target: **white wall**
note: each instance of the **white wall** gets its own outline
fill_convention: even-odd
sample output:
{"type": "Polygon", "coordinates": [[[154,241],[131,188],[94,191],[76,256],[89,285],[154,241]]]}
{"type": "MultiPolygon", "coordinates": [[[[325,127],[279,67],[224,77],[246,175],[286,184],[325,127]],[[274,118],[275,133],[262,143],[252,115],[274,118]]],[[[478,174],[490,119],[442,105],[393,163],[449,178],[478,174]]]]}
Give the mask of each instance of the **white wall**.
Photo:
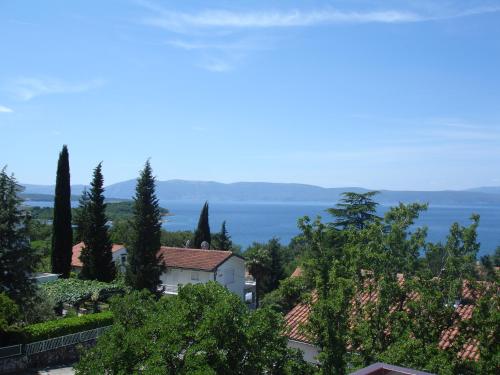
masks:
{"type": "Polygon", "coordinates": [[[216,281],[225,286],[231,291],[239,296],[244,301],[245,273],[245,261],[237,256],[232,256],[217,268],[217,272],[216,281]]]}
{"type": "Polygon", "coordinates": [[[122,248],[122,249],[112,253],[112,258],[114,263],[115,262],[116,267],[120,269],[122,273],[123,271],[124,273],[126,266],[126,260],[125,263],[122,263],[122,255],[127,255],[127,250],[126,248],[122,248]]]}
{"type": "Polygon", "coordinates": [[[317,347],[313,345],[298,341],[288,339],[288,346],[289,348],[298,349],[302,351],[304,360],[310,363],[315,364],[319,364],[318,360],[316,358],[319,353],[319,351],[317,347]]]}
{"type": "Polygon", "coordinates": [[[167,270],[162,274],[160,278],[162,284],[171,285],[175,286],[180,284],[185,285],[189,283],[193,284],[202,283],[206,283],[214,280],[214,273],[205,271],[171,268],[167,268],[167,270]],[[198,280],[194,280],[197,276],[198,280]]]}

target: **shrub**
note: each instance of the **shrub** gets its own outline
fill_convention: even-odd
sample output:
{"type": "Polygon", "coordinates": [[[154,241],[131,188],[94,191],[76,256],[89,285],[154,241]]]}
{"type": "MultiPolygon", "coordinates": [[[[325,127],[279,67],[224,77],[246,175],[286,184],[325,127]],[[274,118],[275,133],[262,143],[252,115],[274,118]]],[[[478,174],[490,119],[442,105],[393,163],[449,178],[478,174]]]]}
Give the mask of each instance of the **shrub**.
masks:
{"type": "Polygon", "coordinates": [[[4,293],[0,293],[0,331],[6,329],[10,325],[14,323],[19,319],[20,315],[19,307],[17,306],[15,302],[4,293]]]}
{"type": "Polygon", "coordinates": [[[56,305],[61,305],[65,303],[72,305],[77,305],[82,303],[85,301],[101,301],[105,300],[111,296],[118,294],[123,294],[126,288],[122,285],[101,282],[93,280],[65,279],[59,279],[55,281],[45,283],[40,286],[43,291],[53,300],[56,305]]]}
{"type": "Polygon", "coordinates": [[[58,319],[26,326],[20,330],[10,332],[11,336],[9,341],[16,344],[21,343],[29,343],[48,339],[88,330],[100,327],[111,325],[113,322],[113,314],[109,311],[99,313],[91,314],[78,317],[74,317],[58,319]]]}

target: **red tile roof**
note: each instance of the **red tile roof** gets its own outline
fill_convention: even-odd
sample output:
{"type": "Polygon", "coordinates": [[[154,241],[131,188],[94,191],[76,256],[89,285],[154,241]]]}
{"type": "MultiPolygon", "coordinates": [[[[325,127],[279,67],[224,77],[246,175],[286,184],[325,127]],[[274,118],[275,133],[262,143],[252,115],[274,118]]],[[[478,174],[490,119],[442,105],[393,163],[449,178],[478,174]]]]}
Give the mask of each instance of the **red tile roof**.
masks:
{"type": "MultiPolygon", "coordinates": [[[[84,247],[84,244],[85,243],[81,242],[73,246],[72,251],[72,257],[71,266],[79,268],[83,266],[83,265],[79,258],[81,254],[81,252],[84,247]]],[[[112,247],[112,251],[113,253],[120,250],[124,248],[124,245],[120,244],[113,244],[112,247]]]]}
{"type": "MultiPolygon", "coordinates": [[[[299,303],[286,315],[285,319],[288,330],[288,337],[293,340],[300,341],[311,344],[313,340],[307,334],[303,329],[304,324],[308,322],[311,309],[311,304],[305,303],[299,303]]],[[[459,356],[465,360],[479,360],[479,355],[478,340],[472,340],[464,345],[463,349],[459,352],[459,356]]],[[[459,332],[458,324],[442,332],[439,348],[445,349],[451,346],[459,332]]],[[[474,308],[474,304],[462,304],[455,307],[460,320],[466,320],[471,318],[473,313],[474,308]]],[[[361,293],[356,297],[362,305],[371,302],[376,302],[378,299],[377,291],[369,290],[361,293]]],[[[463,298],[472,302],[477,296],[477,291],[473,291],[470,287],[469,283],[465,282],[462,292],[463,298]]],[[[409,300],[417,298],[417,292],[411,292],[408,296],[409,300]]],[[[312,304],[316,301],[316,294],[313,292],[312,304]]],[[[398,275],[400,283],[404,282],[402,275],[398,275]]],[[[367,283],[365,289],[371,284],[367,283]]]]}
{"type": "Polygon", "coordinates": [[[234,254],[230,251],[192,249],[168,247],[161,247],[158,256],[161,256],[164,264],[168,267],[175,268],[191,269],[207,271],[213,271],[234,254]]]}
{"type": "MultiPolygon", "coordinates": [[[[289,330],[287,335],[290,339],[307,343],[312,343],[311,337],[307,333],[303,328],[304,324],[308,322],[311,306],[310,304],[306,303],[299,303],[290,311],[288,313],[285,318],[286,324],[289,330]]],[[[317,300],[317,296],[313,293],[312,300],[312,304],[317,300]]]]}
{"type": "Polygon", "coordinates": [[[291,273],[291,277],[299,277],[303,275],[303,271],[302,271],[301,267],[296,267],[296,268],[292,274],[291,273]]]}

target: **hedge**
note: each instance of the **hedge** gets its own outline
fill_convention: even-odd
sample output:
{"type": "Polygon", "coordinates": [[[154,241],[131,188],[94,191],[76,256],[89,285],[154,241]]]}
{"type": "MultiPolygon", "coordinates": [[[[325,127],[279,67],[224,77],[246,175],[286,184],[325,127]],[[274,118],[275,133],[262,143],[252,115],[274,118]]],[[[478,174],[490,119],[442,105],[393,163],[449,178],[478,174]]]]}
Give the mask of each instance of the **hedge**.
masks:
{"type": "Polygon", "coordinates": [[[9,340],[11,344],[25,344],[57,337],[110,325],[113,323],[113,314],[109,311],[75,317],[63,318],[30,325],[8,332],[9,340]]]}

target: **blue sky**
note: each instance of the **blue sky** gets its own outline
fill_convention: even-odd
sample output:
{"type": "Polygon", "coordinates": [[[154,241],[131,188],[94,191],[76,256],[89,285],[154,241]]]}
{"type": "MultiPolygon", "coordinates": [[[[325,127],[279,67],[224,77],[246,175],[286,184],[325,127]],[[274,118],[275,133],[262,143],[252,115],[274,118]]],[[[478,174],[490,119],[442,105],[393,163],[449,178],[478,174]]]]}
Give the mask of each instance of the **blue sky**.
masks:
{"type": "Polygon", "coordinates": [[[102,160],[106,184],[136,177],[145,160],[150,157],[157,177],[162,180],[178,178],[196,180],[297,182],[331,186],[361,186],[380,189],[457,189],[486,185],[500,185],[500,1],[355,0],[337,1],[44,1],[0,0],[0,161],[24,183],[54,183],[57,155],[63,143],[69,145],[73,183],[88,183],[93,167],[102,160]]]}

